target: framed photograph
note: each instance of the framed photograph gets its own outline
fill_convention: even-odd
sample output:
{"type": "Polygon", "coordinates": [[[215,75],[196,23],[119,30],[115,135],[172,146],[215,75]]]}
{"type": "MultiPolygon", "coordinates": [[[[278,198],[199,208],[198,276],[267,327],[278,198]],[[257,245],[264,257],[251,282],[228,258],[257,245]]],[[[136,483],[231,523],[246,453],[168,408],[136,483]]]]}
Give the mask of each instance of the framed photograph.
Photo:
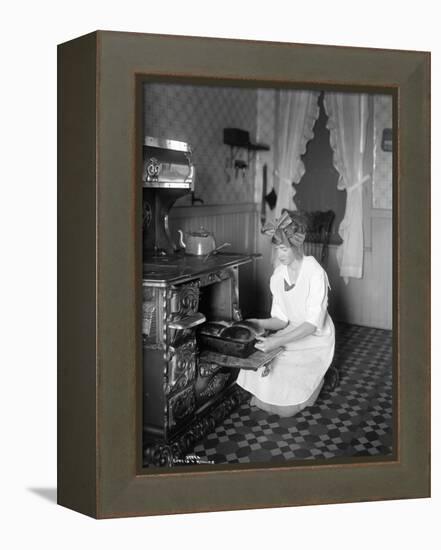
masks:
{"type": "Polygon", "coordinates": [[[59,243],[58,504],[98,518],[427,497],[430,493],[430,54],[425,52],[340,47],[99,31],[59,45],[59,243]]]}

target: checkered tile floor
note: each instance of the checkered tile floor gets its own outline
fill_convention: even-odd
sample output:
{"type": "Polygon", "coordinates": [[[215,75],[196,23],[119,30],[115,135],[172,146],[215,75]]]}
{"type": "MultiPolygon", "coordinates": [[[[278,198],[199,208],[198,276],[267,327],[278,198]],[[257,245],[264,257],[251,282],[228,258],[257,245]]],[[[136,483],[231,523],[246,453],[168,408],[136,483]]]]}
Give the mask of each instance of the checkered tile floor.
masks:
{"type": "Polygon", "coordinates": [[[322,391],[314,406],[304,410],[292,418],[281,418],[250,406],[248,402],[244,404],[193,449],[200,458],[220,463],[247,463],[292,460],[342,457],[390,455],[392,451],[392,331],[342,324],[336,324],[336,348],[334,363],[340,374],[339,386],[330,392],[322,391]]]}

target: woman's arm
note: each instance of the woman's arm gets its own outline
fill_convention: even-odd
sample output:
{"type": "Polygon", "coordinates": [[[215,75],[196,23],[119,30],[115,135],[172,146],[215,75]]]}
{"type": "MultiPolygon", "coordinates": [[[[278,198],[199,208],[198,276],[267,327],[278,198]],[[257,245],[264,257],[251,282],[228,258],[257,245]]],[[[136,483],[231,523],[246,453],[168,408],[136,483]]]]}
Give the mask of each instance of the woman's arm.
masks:
{"type": "Polygon", "coordinates": [[[299,340],[314,333],[316,330],[316,326],[308,322],[304,322],[295,328],[274,334],[266,338],[262,337],[258,337],[259,342],[254,346],[258,349],[264,352],[270,351],[278,347],[281,347],[291,342],[299,340]]]}
{"type": "Polygon", "coordinates": [[[278,331],[287,327],[288,323],[279,319],[275,317],[263,319],[256,319],[252,318],[246,320],[254,324],[259,328],[266,330],[278,331]]]}

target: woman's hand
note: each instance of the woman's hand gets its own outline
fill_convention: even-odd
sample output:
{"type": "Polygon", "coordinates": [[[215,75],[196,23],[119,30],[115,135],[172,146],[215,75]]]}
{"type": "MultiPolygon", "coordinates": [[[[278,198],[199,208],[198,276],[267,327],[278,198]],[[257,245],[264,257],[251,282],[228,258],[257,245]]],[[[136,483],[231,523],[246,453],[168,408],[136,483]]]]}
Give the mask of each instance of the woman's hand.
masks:
{"type": "Polygon", "coordinates": [[[262,325],[261,320],[262,322],[262,319],[252,318],[246,318],[245,321],[254,325],[255,325],[256,328],[264,328],[260,325],[262,325]]]}
{"type": "Polygon", "coordinates": [[[261,319],[251,318],[245,320],[252,324],[258,328],[258,329],[265,330],[278,331],[286,327],[289,324],[285,321],[283,321],[275,317],[265,318],[261,319]]]}
{"type": "Polygon", "coordinates": [[[275,349],[281,346],[280,339],[276,336],[271,336],[269,337],[257,337],[257,343],[255,344],[255,348],[265,353],[266,353],[275,349]]]}
{"type": "Polygon", "coordinates": [[[271,351],[279,347],[283,347],[291,342],[293,342],[312,334],[316,331],[316,326],[308,322],[305,322],[295,328],[293,328],[289,325],[283,329],[279,330],[278,332],[267,337],[259,336],[255,339],[259,340],[255,345],[256,348],[264,352],[271,351]]]}

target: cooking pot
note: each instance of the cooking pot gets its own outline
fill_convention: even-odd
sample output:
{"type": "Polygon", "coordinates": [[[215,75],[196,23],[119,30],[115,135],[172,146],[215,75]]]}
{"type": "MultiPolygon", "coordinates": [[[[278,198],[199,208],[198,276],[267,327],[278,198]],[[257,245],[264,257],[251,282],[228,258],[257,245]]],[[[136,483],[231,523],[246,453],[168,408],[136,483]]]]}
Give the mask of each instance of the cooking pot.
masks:
{"type": "Polygon", "coordinates": [[[202,227],[198,230],[185,233],[185,242],[184,239],[184,233],[180,228],[178,231],[180,238],[179,245],[185,249],[185,253],[187,254],[199,256],[204,256],[213,252],[217,248],[213,234],[202,227]]]}

